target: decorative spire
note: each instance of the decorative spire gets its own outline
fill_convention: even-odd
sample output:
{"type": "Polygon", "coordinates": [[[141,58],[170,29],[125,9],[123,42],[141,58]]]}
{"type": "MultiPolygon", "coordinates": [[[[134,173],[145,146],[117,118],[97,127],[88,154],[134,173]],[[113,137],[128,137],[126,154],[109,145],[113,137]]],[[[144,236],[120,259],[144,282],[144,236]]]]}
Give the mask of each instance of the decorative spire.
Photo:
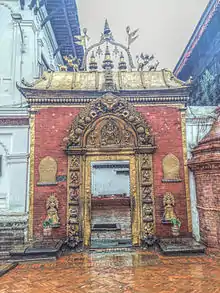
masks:
{"type": "Polygon", "coordinates": [[[114,83],[113,80],[113,75],[112,71],[113,67],[114,67],[113,62],[111,59],[111,56],[108,45],[107,44],[105,54],[105,58],[104,58],[102,66],[105,71],[104,78],[105,76],[104,89],[104,90],[109,91],[114,91],[115,89],[114,83]]]}
{"type": "Polygon", "coordinates": [[[98,66],[95,58],[94,52],[93,50],[90,58],[89,67],[89,68],[91,72],[97,71],[98,66]]]}
{"type": "Polygon", "coordinates": [[[114,65],[113,66],[113,61],[111,60],[111,56],[108,45],[106,46],[105,57],[103,61],[103,66],[102,64],[103,69],[108,70],[109,70],[113,69],[114,65]]]}
{"type": "Polygon", "coordinates": [[[105,19],[104,31],[104,35],[108,35],[107,34],[111,33],[111,31],[109,27],[109,25],[107,19],[105,19]]]}
{"type": "Polygon", "coordinates": [[[105,20],[104,31],[103,36],[105,40],[113,40],[113,38],[111,30],[108,23],[107,19],[105,20]]]}
{"type": "Polygon", "coordinates": [[[123,53],[121,51],[120,60],[118,65],[118,69],[122,71],[126,71],[127,69],[127,67],[126,62],[125,62],[123,53]]]}

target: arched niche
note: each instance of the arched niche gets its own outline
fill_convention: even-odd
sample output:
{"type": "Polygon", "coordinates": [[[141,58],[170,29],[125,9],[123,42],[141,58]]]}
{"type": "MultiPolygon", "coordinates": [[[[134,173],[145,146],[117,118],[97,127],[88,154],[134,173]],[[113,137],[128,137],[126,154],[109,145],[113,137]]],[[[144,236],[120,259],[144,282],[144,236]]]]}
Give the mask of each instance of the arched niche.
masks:
{"type": "Polygon", "coordinates": [[[39,164],[38,171],[39,169],[39,182],[36,184],[41,185],[56,185],[57,165],[57,163],[55,159],[50,156],[45,156],[47,157],[42,158],[39,164]]]}
{"type": "Polygon", "coordinates": [[[162,182],[179,182],[181,181],[180,176],[180,164],[179,160],[175,155],[170,153],[164,157],[162,162],[163,172],[163,177],[162,182]]]}

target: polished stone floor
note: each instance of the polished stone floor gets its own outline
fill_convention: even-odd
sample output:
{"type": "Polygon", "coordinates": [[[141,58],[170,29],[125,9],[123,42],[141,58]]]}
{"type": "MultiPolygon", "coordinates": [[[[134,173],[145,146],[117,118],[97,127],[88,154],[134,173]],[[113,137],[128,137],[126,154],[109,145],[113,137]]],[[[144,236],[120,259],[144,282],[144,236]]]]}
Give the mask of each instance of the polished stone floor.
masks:
{"type": "Polygon", "coordinates": [[[207,256],[169,257],[162,256],[156,253],[144,252],[116,252],[114,253],[95,253],[91,254],[83,253],[74,254],[61,257],[57,262],[21,264],[5,275],[0,278],[0,293],[90,293],[169,293],[215,293],[220,292],[220,258],[211,255],[207,256]]]}

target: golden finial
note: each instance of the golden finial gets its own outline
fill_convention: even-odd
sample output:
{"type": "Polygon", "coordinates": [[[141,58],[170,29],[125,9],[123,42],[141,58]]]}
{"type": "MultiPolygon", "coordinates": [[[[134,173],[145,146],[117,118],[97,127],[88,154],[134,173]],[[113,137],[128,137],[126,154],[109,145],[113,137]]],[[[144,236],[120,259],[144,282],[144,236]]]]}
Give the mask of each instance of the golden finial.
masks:
{"type": "Polygon", "coordinates": [[[123,53],[121,51],[120,60],[120,61],[118,65],[118,69],[122,71],[126,71],[127,67],[126,62],[125,62],[123,53]]]}
{"type": "Polygon", "coordinates": [[[97,63],[95,58],[94,51],[93,51],[90,58],[89,67],[90,71],[96,71],[98,67],[97,63]]]}
{"type": "Polygon", "coordinates": [[[105,69],[110,70],[114,67],[113,62],[111,59],[111,56],[108,45],[106,47],[105,56],[102,67],[104,68],[102,69],[105,69]]]}

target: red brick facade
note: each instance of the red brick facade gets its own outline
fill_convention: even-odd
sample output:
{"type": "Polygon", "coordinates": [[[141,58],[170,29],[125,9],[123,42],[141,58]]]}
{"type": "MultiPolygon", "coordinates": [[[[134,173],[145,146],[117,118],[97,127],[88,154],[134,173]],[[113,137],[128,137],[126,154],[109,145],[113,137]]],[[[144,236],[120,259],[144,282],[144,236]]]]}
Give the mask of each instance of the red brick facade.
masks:
{"type": "MultiPolygon", "coordinates": [[[[175,197],[175,210],[176,214],[182,223],[181,230],[182,235],[187,235],[188,229],[185,183],[184,172],[183,145],[181,123],[181,113],[178,107],[168,106],[137,106],[136,108],[148,122],[151,127],[151,132],[155,137],[157,149],[153,156],[153,178],[156,218],[156,234],[159,236],[170,236],[170,225],[160,223],[164,212],[163,203],[163,196],[165,192],[169,191],[173,193],[175,197]],[[173,154],[180,160],[180,174],[181,182],[173,183],[162,183],[163,174],[162,167],[162,159],[169,153],[173,154]]],[[[66,146],[64,139],[68,134],[72,122],[81,109],[78,107],[67,106],[65,107],[57,107],[43,108],[37,111],[35,115],[35,138],[34,179],[33,223],[34,235],[36,238],[42,234],[42,223],[46,216],[46,210],[45,203],[48,196],[51,192],[55,192],[59,201],[59,214],[61,226],[53,231],[56,237],[66,237],[67,207],[67,181],[59,182],[53,186],[36,186],[39,179],[39,174],[38,167],[41,159],[47,156],[51,156],[56,160],[58,167],[58,176],[67,176],[67,156],[64,150],[66,146]]]]}

